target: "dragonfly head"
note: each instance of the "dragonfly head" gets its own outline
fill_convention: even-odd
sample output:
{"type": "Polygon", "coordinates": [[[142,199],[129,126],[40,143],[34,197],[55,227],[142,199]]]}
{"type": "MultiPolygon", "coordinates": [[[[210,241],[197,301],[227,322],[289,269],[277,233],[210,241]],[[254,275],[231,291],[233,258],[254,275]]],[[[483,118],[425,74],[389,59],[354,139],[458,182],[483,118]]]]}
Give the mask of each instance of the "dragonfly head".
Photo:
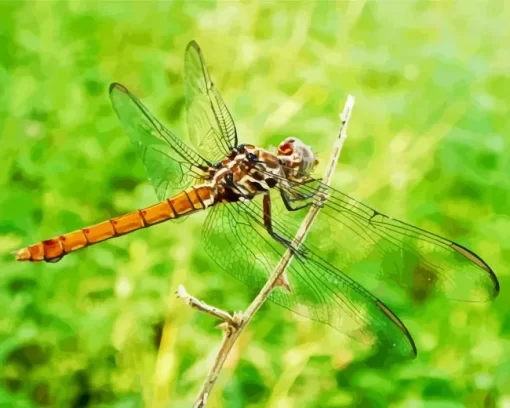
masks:
{"type": "Polygon", "coordinates": [[[297,138],[289,137],[280,144],[278,148],[278,156],[283,165],[290,171],[292,172],[292,176],[298,178],[309,177],[318,163],[318,160],[311,147],[307,145],[297,138]]]}

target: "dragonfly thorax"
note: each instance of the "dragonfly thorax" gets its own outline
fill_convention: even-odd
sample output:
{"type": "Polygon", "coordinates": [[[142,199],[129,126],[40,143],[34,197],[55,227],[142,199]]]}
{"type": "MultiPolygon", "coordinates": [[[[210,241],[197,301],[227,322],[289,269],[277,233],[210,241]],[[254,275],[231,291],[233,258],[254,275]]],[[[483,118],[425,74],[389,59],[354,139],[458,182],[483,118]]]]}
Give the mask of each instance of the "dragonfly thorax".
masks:
{"type": "Polygon", "coordinates": [[[278,156],[264,149],[258,148],[253,145],[242,144],[236,147],[227,158],[211,168],[209,183],[216,196],[216,201],[237,201],[245,199],[251,199],[260,194],[266,193],[277,184],[280,179],[285,176],[283,169],[278,156]]]}

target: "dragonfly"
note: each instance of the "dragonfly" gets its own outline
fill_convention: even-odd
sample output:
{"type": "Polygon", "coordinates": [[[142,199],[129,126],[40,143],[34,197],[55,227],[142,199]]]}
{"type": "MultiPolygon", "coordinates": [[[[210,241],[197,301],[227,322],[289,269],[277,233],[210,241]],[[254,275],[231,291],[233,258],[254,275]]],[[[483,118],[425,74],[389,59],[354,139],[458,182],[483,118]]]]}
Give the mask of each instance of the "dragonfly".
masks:
{"type": "Polygon", "coordinates": [[[451,299],[472,302],[482,302],[494,299],[499,294],[499,283],[491,267],[475,253],[460,244],[388,216],[324,183],[312,175],[319,161],[312,148],[297,138],[289,137],[282,141],[275,152],[250,144],[240,143],[233,118],[212,80],[199,45],[192,40],[185,50],[185,96],[190,145],[169,130],[124,86],[118,83],[111,84],[109,91],[112,104],[131,143],[138,152],[159,200],[157,204],[25,247],[14,253],[18,261],[57,262],[70,253],[107,240],[170,220],[176,220],[204,210],[208,211],[202,230],[203,247],[220,268],[254,289],[261,289],[285,251],[293,250],[294,258],[280,283],[269,296],[273,302],[298,314],[328,325],[362,343],[383,348],[389,354],[411,358],[417,355],[415,343],[409,331],[396,314],[359,280],[365,277],[406,290],[418,288],[425,293],[439,293],[451,299]],[[322,208],[311,232],[299,248],[293,248],[292,241],[303,217],[311,207],[318,205],[322,208]]]}

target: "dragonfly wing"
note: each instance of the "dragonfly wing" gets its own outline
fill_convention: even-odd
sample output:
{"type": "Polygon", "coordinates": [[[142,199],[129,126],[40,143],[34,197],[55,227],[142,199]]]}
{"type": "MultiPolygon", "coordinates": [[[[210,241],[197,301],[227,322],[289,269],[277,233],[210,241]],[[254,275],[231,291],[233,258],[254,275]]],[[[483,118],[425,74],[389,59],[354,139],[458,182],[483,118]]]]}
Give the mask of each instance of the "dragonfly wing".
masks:
{"type": "Polygon", "coordinates": [[[221,203],[211,208],[204,224],[202,238],[206,251],[220,267],[247,285],[258,290],[263,286],[269,276],[269,272],[275,261],[275,250],[277,257],[278,247],[273,240],[265,236],[261,227],[253,223],[250,217],[243,211],[241,206],[234,203],[221,203]]]}
{"type": "MultiPolygon", "coordinates": [[[[293,260],[286,272],[291,286],[291,293],[280,287],[275,288],[270,296],[270,300],[298,314],[329,325],[365,344],[383,347],[390,354],[407,357],[414,357],[416,353],[413,340],[404,325],[391,310],[357,283],[344,274],[340,270],[324,261],[305,247],[306,257],[297,255],[297,259],[293,260]]],[[[263,227],[263,206],[257,198],[249,202],[217,205],[208,216],[203,235],[207,251],[221,268],[248,285],[258,290],[263,286],[283,255],[285,248],[273,239],[263,227]]],[[[280,232],[290,234],[294,232],[292,228],[287,230],[284,225],[277,222],[272,225],[280,232]]]]}
{"type": "Polygon", "coordinates": [[[126,88],[122,84],[114,83],[110,87],[110,95],[112,103],[126,133],[142,158],[148,176],[156,191],[159,200],[163,200],[186,188],[195,181],[200,180],[209,165],[208,161],[188,146],[160,123],[140,101],[126,88]]]}
{"type": "Polygon", "coordinates": [[[201,51],[196,41],[191,41],[186,48],[185,57],[185,88],[188,128],[191,140],[199,152],[212,161],[219,161],[229,154],[234,147],[238,144],[236,128],[232,117],[220,94],[216,88],[210,76],[201,51]]]}
{"type": "MultiPolygon", "coordinates": [[[[338,266],[350,276],[357,277],[369,276],[381,281],[392,281],[407,289],[413,291],[416,296],[424,296],[435,291],[443,293],[450,299],[475,302],[491,300],[499,294],[499,284],[495,274],[485,261],[468,249],[445,238],[385,215],[331,187],[326,186],[318,180],[305,184],[282,184],[281,188],[284,194],[310,201],[309,196],[315,196],[314,203],[318,200],[318,192],[324,191],[328,198],[324,204],[313,230],[314,236],[323,237],[334,236],[339,238],[334,240],[318,240],[317,244],[327,251],[341,253],[337,258],[338,266]]],[[[307,210],[303,209],[300,213],[305,214],[307,210]]]]}

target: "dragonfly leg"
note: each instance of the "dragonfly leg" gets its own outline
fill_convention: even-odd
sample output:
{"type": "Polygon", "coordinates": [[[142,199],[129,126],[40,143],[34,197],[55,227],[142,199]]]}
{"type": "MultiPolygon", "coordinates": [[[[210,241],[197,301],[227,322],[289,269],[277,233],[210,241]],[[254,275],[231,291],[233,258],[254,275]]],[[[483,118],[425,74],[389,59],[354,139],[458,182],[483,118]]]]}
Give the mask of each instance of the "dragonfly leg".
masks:
{"type": "Polygon", "coordinates": [[[322,206],[324,200],[321,198],[320,189],[321,185],[319,179],[310,179],[296,186],[282,187],[280,191],[283,202],[288,211],[295,211],[314,205],[322,206]],[[301,191],[305,189],[299,188],[307,185],[306,191],[301,191]],[[318,183],[317,187],[312,183],[318,183]]]}
{"type": "Polygon", "coordinates": [[[297,211],[301,209],[305,208],[311,205],[312,203],[311,201],[305,198],[297,197],[283,190],[280,191],[282,199],[285,206],[288,211],[297,211]]]}
{"type": "Polygon", "coordinates": [[[286,248],[293,252],[293,254],[297,255],[306,256],[305,251],[294,246],[291,240],[283,236],[273,229],[272,223],[271,212],[271,200],[269,194],[265,194],[263,199],[264,217],[264,225],[269,234],[286,248]]]}

